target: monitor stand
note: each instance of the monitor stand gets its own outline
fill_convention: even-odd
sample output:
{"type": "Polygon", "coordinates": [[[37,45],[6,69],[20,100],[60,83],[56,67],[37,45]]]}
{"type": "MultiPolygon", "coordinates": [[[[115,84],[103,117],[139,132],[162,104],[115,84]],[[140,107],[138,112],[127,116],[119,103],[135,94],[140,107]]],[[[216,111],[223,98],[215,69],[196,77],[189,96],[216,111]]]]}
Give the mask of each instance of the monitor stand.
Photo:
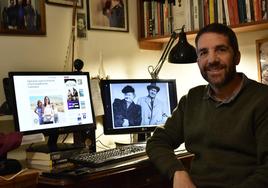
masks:
{"type": "Polygon", "coordinates": [[[138,134],[130,134],[130,141],[128,142],[115,142],[116,146],[128,145],[135,144],[141,145],[145,145],[147,140],[151,135],[151,133],[140,133],[138,134]]]}
{"type": "Polygon", "coordinates": [[[28,149],[28,151],[40,152],[47,153],[61,151],[70,150],[75,149],[84,148],[84,146],[75,144],[67,143],[59,143],[57,142],[59,135],[60,134],[51,134],[53,135],[49,135],[48,138],[47,144],[38,145],[30,146],[28,149]]]}

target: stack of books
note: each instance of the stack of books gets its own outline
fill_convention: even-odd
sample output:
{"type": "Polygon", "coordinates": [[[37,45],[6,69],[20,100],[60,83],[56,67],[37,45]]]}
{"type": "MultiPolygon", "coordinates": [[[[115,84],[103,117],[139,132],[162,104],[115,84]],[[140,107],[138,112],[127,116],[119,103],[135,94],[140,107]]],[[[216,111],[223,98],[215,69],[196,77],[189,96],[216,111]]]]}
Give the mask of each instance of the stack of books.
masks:
{"type": "Polygon", "coordinates": [[[63,169],[70,168],[74,167],[74,164],[68,161],[68,157],[69,159],[73,154],[81,152],[81,149],[71,149],[73,150],[69,150],[52,152],[45,153],[45,152],[30,151],[26,151],[26,164],[28,168],[32,168],[37,169],[44,171],[50,171],[63,169]]]}

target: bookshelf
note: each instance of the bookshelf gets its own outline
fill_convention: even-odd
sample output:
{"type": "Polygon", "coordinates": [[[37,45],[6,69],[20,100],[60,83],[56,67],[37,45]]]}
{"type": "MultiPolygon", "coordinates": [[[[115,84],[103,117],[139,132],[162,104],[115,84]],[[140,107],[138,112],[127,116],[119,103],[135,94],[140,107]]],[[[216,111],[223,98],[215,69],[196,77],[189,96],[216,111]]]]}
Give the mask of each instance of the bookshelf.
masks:
{"type": "MultiPolygon", "coordinates": [[[[151,50],[162,50],[164,44],[168,42],[170,35],[170,34],[161,35],[145,37],[144,34],[145,29],[144,26],[144,9],[143,4],[144,0],[137,0],[137,6],[138,26],[138,39],[139,47],[140,49],[151,50]]],[[[243,23],[232,25],[231,26],[236,33],[246,32],[257,31],[261,30],[268,29],[268,19],[264,19],[262,20],[243,23]]],[[[195,38],[197,31],[188,31],[187,34],[187,38],[191,40],[195,38]]]]}

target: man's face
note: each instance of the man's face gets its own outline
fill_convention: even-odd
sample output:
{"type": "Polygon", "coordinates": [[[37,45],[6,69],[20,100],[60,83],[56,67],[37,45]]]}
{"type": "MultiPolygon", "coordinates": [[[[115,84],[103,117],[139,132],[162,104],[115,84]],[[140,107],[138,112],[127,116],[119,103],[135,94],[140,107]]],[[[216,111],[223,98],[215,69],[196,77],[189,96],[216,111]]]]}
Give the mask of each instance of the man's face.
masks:
{"type": "Polygon", "coordinates": [[[152,88],[148,90],[149,95],[151,98],[155,98],[157,93],[157,90],[154,88],[152,88]]]}
{"type": "Polygon", "coordinates": [[[229,41],[227,37],[223,35],[215,33],[204,33],[199,39],[197,45],[197,53],[198,57],[197,62],[201,73],[204,79],[210,83],[213,87],[220,88],[226,85],[234,78],[236,71],[236,65],[238,65],[240,60],[240,52],[235,58],[233,48],[229,45],[229,41]]]}
{"type": "Polygon", "coordinates": [[[124,98],[126,101],[131,103],[133,100],[135,96],[134,93],[130,92],[124,94],[124,98]]]}

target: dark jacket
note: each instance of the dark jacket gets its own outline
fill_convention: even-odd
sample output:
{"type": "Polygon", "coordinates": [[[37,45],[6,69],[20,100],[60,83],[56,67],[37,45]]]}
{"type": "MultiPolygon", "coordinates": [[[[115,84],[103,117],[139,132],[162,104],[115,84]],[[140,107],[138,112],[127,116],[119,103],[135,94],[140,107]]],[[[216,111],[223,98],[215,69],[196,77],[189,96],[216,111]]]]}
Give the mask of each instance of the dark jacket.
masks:
{"type": "Polygon", "coordinates": [[[126,101],[123,99],[115,99],[113,105],[113,111],[115,127],[122,127],[123,119],[128,119],[129,123],[129,126],[136,126],[141,124],[141,106],[136,104],[133,101],[127,109],[127,106],[126,101]]]}

